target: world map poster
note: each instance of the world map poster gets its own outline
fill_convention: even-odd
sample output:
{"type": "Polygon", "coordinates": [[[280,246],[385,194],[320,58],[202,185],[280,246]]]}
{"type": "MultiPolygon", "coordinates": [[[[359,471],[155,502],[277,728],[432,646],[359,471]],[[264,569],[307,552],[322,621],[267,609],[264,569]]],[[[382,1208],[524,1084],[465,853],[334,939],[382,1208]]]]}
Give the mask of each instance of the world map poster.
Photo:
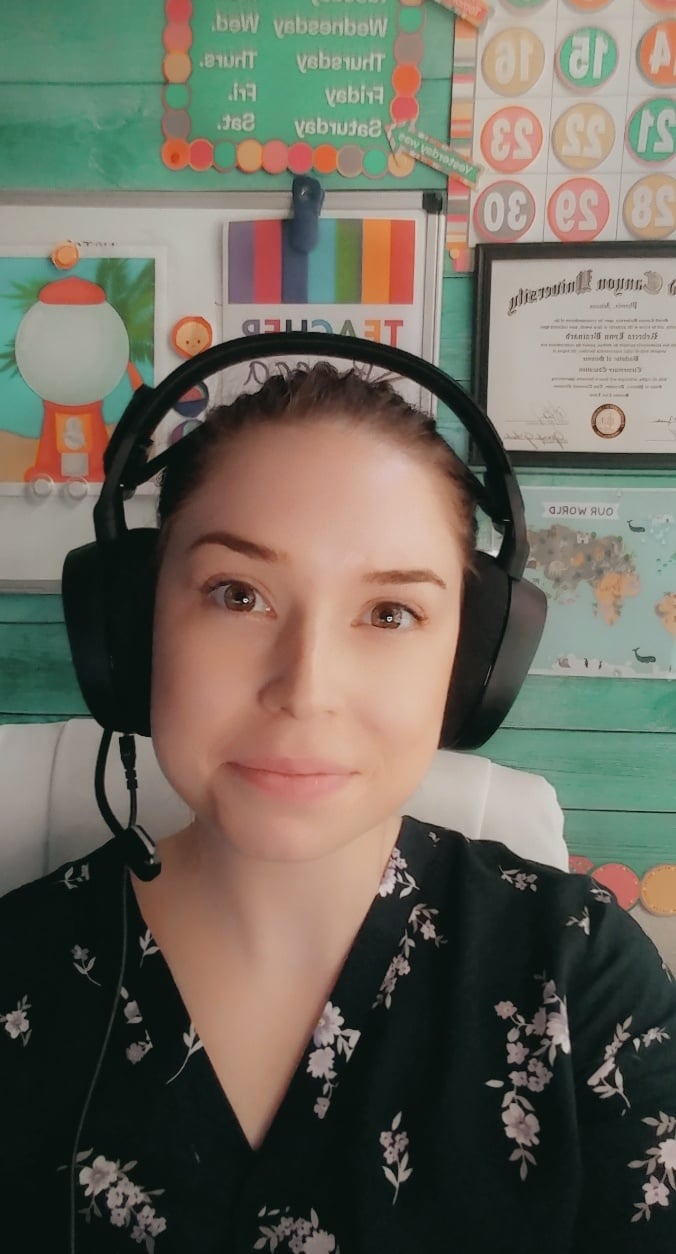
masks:
{"type": "Polygon", "coordinates": [[[546,627],[530,673],[598,677],[676,679],[676,491],[672,489],[523,487],[530,551],[526,577],[547,592],[549,606],[546,627]]]}

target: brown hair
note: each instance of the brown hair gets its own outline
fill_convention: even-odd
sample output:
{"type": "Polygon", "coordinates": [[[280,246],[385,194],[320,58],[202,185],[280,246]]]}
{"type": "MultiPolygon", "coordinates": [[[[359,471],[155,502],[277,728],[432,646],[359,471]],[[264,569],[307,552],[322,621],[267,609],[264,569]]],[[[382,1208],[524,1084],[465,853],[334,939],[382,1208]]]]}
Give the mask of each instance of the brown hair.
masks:
{"type": "Polygon", "coordinates": [[[180,442],[180,452],[171,456],[162,473],[157,511],[159,527],[158,564],[166,546],[170,522],[186,500],[200,487],[214,461],[214,456],[242,431],[280,422],[290,424],[337,421],[374,431],[439,471],[449,481],[449,495],[453,502],[454,531],[461,549],[464,571],[472,570],[476,533],[475,511],[476,497],[469,471],[439,433],[432,418],[406,401],[387,380],[368,381],[354,368],[341,372],[326,361],[310,367],[300,366],[285,374],[272,374],[256,393],[241,393],[232,403],[215,407],[207,413],[205,420],[180,442]]]}

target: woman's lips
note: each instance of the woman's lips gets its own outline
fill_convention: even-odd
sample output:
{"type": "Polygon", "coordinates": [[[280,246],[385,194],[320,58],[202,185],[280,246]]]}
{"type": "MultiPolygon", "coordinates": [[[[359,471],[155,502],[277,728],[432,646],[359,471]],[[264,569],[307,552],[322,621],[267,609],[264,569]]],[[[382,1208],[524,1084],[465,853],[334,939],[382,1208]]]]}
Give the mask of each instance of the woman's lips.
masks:
{"type": "Polygon", "coordinates": [[[345,786],[354,773],[323,759],[294,759],[269,757],[240,762],[229,762],[228,767],[242,780],[258,790],[277,797],[298,800],[310,800],[327,796],[345,786]]]}
{"type": "Polygon", "coordinates": [[[287,775],[313,775],[326,774],[337,775],[353,773],[350,769],[335,761],[317,756],[294,756],[266,754],[268,755],[257,755],[238,760],[234,765],[242,766],[247,768],[287,775]]]}

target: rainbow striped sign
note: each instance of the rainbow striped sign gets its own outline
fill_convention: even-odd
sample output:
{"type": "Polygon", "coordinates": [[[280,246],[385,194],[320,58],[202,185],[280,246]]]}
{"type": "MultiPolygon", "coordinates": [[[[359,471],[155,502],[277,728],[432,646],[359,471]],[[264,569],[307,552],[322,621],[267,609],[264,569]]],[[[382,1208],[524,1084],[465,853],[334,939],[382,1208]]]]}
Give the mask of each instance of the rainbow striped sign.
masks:
{"type": "Polygon", "coordinates": [[[301,253],[290,246],[290,220],[268,219],[230,222],[228,230],[227,300],[229,304],[345,304],[400,305],[413,304],[416,221],[405,219],[350,219],[321,217],[318,224],[318,242],[310,253],[301,253]]]}

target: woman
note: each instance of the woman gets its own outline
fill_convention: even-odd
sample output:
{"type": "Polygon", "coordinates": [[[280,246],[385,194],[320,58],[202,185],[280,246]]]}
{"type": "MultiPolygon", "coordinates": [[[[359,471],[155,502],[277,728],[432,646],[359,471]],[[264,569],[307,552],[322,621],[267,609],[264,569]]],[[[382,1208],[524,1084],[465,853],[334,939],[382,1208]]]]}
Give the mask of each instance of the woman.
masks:
{"type": "Polygon", "coordinates": [[[594,882],[521,860],[501,845],[476,841],[399,815],[437,749],[459,630],[463,584],[472,575],[473,501],[464,469],[427,421],[389,389],[318,365],[214,412],[165,472],[160,499],[151,707],[152,740],[163,772],[195,816],[188,827],[161,843],[161,875],[147,882],[127,873],[115,839],[87,858],[7,896],[0,907],[3,1110],[2,1174],[5,1232],[21,1233],[28,1248],[206,1254],[252,1251],[416,1254],[420,1251],[570,1253],[674,1251],[676,1239],[676,992],[650,941],[594,882]],[[105,1036],[118,975],[120,890],[127,938],[117,1010],[105,1036]]]}

